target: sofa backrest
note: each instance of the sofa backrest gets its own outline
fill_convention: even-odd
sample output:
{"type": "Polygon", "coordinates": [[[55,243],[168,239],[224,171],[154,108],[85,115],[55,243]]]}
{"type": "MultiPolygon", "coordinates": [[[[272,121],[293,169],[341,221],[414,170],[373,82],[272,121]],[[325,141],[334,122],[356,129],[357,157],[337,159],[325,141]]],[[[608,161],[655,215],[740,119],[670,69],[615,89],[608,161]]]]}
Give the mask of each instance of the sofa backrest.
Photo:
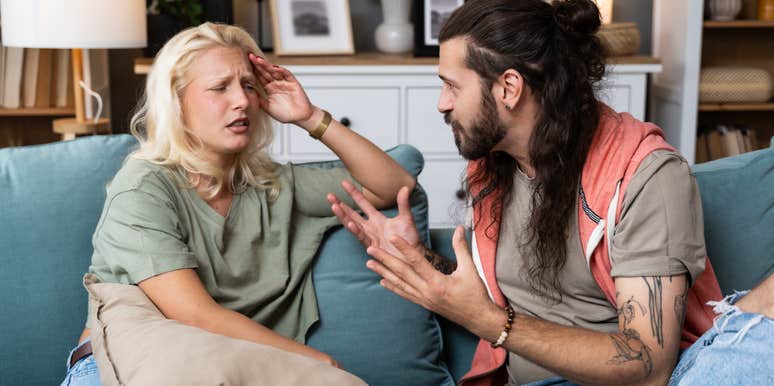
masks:
{"type": "Polygon", "coordinates": [[[88,267],[92,252],[91,236],[105,200],[106,186],[136,142],[133,137],[126,135],[88,137],[66,142],[0,150],[0,268],[0,289],[3,295],[0,299],[0,372],[3,384],[34,385],[55,385],[63,378],[68,352],[76,342],[85,322],[87,297],[80,280],[88,267]]]}
{"type": "Polygon", "coordinates": [[[735,290],[750,289],[763,279],[774,272],[774,137],[770,148],[765,149],[695,165],[693,169],[701,194],[707,251],[718,279],[722,291],[725,295],[735,290]]]}

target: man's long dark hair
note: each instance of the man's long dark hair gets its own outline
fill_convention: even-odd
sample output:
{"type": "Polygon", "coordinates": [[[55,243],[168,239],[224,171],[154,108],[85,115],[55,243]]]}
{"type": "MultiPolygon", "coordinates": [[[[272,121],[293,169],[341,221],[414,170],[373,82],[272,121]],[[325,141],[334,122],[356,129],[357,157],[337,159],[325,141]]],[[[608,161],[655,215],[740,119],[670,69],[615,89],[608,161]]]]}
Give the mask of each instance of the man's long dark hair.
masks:
{"type": "MultiPolygon", "coordinates": [[[[549,4],[541,0],[470,0],[452,14],[440,32],[439,42],[459,37],[467,40],[466,66],[479,74],[484,92],[491,92],[492,85],[505,70],[514,69],[519,72],[537,100],[540,113],[529,143],[529,158],[536,172],[534,193],[531,199],[532,213],[529,220],[527,237],[520,247],[526,260],[524,275],[535,293],[551,301],[560,302],[562,297],[559,274],[566,261],[568,226],[572,211],[576,209],[579,180],[585,159],[598,123],[600,111],[594,91],[605,70],[603,49],[595,34],[600,26],[599,10],[591,0],[563,0],[549,4]]],[[[510,201],[517,164],[511,156],[503,152],[489,152],[477,172],[467,177],[466,184],[469,195],[471,185],[484,187],[471,201],[473,206],[481,205],[482,199],[491,194],[496,194],[491,213],[492,223],[486,224],[488,237],[495,237],[490,232],[492,224],[499,221],[503,209],[510,201]]]]}

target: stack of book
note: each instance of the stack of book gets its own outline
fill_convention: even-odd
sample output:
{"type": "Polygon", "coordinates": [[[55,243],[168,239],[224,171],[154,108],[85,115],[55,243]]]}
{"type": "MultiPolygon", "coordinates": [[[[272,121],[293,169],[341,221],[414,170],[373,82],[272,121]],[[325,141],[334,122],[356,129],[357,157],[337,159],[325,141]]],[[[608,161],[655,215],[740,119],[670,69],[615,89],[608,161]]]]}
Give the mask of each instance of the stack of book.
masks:
{"type": "Polygon", "coordinates": [[[0,107],[7,108],[34,108],[69,107],[73,105],[72,86],[72,73],[70,59],[70,51],[66,49],[47,49],[12,47],[0,46],[0,107]]]}
{"type": "Polygon", "coordinates": [[[710,128],[700,128],[697,141],[696,158],[696,163],[699,163],[726,157],[731,156],[758,149],[755,130],[739,125],[721,125],[710,128]]]}

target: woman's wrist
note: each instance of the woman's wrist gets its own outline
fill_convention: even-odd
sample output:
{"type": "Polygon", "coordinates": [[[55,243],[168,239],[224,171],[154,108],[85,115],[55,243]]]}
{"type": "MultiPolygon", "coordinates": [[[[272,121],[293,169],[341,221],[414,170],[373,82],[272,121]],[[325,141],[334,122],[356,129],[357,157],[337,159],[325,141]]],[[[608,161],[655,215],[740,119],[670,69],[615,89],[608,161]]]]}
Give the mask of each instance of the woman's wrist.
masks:
{"type": "Polygon", "coordinates": [[[319,125],[322,120],[324,116],[323,111],[319,108],[313,105],[311,115],[307,118],[296,123],[299,126],[308,132],[312,131],[314,129],[319,125]]]}

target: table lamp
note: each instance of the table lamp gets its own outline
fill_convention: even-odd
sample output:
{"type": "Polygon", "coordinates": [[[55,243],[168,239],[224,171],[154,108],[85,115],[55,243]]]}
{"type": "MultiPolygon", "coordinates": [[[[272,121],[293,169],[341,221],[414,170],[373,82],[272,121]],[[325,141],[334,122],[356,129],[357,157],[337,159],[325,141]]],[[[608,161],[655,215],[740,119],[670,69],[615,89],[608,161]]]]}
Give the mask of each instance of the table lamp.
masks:
{"type": "Polygon", "coordinates": [[[54,131],[63,135],[65,139],[72,139],[77,134],[89,134],[109,132],[109,119],[96,117],[92,120],[85,120],[84,93],[80,85],[83,75],[83,49],[96,48],[136,48],[146,46],[146,0],[1,0],[0,5],[0,15],[2,19],[2,41],[5,46],[36,48],[66,48],[71,50],[74,93],[75,117],[53,120],[54,131]]]}

